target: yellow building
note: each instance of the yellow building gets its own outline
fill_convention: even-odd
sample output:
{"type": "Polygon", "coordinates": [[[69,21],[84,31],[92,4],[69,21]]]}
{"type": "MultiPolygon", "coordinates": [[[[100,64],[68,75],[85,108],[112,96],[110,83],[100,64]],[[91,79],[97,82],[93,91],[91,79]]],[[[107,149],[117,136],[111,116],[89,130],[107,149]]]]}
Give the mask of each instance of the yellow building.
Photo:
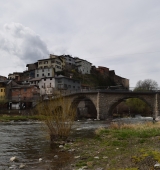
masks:
{"type": "Polygon", "coordinates": [[[5,99],[6,95],[5,97],[5,87],[0,87],[0,99],[5,99]]]}
{"type": "Polygon", "coordinates": [[[46,59],[44,59],[38,60],[38,68],[42,68],[40,69],[47,68],[52,68],[50,67],[54,68],[55,72],[62,71],[64,67],[64,62],[61,58],[61,57],[54,55],[50,55],[50,58],[46,59]]]}

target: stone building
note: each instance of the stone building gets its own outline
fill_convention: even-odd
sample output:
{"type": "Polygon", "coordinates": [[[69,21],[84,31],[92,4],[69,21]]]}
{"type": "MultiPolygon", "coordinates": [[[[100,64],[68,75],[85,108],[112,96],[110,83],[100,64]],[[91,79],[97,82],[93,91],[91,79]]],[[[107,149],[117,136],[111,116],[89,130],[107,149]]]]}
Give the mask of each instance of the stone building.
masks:
{"type": "Polygon", "coordinates": [[[120,76],[116,75],[114,70],[110,70],[112,71],[109,71],[109,75],[114,82],[118,85],[122,85],[124,88],[129,89],[129,79],[124,78],[120,76]]]}
{"type": "Polygon", "coordinates": [[[72,56],[68,55],[62,55],[61,57],[63,58],[65,63],[64,68],[64,69],[71,70],[75,68],[76,66],[75,60],[72,56]]]}
{"type": "Polygon", "coordinates": [[[45,68],[54,68],[55,72],[58,72],[63,70],[64,65],[64,61],[61,57],[53,55],[50,55],[50,58],[46,59],[44,59],[38,60],[38,68],[44,69],[45,68]]]}
{"type": "Polygon", "coordinates": [[[92,63],[89,62],[85,60],[81,59],[77,57],[74,57],[75,61],[77,67],[79,72],[83,74],[90,74],[92,63]]]}
{"type": "Polygon", "coordinates": [[[34,62],[36,63],[27,64],[26,66],[28,69],[27,70],[29,71],[34,70],[38,68],[38,62],[34,62]]]}
{"type": "Polygon", "coordinates": [[[110,76],[109,75],[109,68],[104,67],[100,66],[97,66],[99,67],[95,69],[102,75],[106,77],[110,76]]]}
{"type": "Polygon", "coordinates": [[[0,76],[0,81],[4,81],[7,80],[7,77],[3,76],[0,76]]]}
{"type": "Polygon", "coordinates": [[[79,80],[77,80],[67,77],[60,75],[61,76],[55,77],[56,82],[55,80],[56,86],[56,88],[59,90],[74,91],[79,91],[81,88],[81,84],[79,80]]]}
{"type": "Polygon", "coordinates": [[[8,76],[8,79],[16,81],[20,81],[21,79],[21,75],[24,73],[20,72],[12,72],[14,73],[10,73],[8,76]]]}
{"type": "Polygon", "coordinates": [[[4,99],[9,100],[11,97],[11,89],[12,87],[17,85],[17,83],[12,80],[6,80],[4,81],[0,81],[0,97],[2,98],[6,98],[4,99]]]}
{"type": "Polygon", "coordinates": [[[39,96],[39,87],[35,85],[15,85],[17,86],[13,86],[11,89],[11,97],[12,101],[29,101],[38,100],[39,96]]]}

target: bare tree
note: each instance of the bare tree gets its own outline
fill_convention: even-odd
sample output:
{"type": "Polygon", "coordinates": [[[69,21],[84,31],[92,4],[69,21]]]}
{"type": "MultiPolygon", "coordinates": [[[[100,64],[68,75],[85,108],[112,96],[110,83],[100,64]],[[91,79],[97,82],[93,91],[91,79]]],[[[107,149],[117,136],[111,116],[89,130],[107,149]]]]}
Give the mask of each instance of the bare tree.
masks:
{"type": "Polygon", "coordinates": [[[135,91],[146,90],[144,91],[149,90],[157,90],[158,88],[158,84],[155,80],[149,79],[144,79],[146,80],[141,81],[143,80],[139,80],[136,85],[136,88],[134,89],[135,91]]]}
{"type": "Polygon", "coordinates": [[[44,121],[47,127],[50,137],[51,142],[55,143],[60,140],[64,140],[68,138],[69,134],[70,134],[71,128],[75,119],[75,116],[76,112],[75,108],[72,107],[71,108],[69,98],[68,100],[62,96],[61,95],[57,95],[53,98],[55,99],[50,99],[45,101],[41,101],[37,106],[37,109],[39,114],[44,121]]]}

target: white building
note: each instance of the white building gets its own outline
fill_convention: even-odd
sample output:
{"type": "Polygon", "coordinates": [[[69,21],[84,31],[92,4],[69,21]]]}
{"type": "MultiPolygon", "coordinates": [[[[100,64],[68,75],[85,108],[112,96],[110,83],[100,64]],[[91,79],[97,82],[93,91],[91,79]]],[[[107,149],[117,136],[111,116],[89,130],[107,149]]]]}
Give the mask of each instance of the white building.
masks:
{"type": "Polygon", "coordinates": [[[46,95],[52,95],[55,88],[55,78],[51,77],[46,77],[44,78],[38,78],[32,79],[30,80],[30,84],[34,84],[39,86],[40,92],[40,94],[41,96],[46,95]]]}
{"type": "Polygon", "coordinates": [[[72,92],[79,91],[81,90],[81,84],[79,80],[77,80],[67,77],[61,75],[59,76],[54,78],[52,77],[39,78],[35,78],[30,80],[29,81],[31,85],[36,85],[38,86],[40,90],[40,94],[41,96],[46,95],[53,95],[54,91],[60,90],[72,92]]]}
{"type": "Polygon", "coordinates": [[[68,55],[62,55],[62,56],[65,60],[65,64],[70,65],[76,65],[75,62],[75,60],[72,56],[68,55]]]}
{"type": "Polygon", "coordinates": [[[77,57],[73,58],[75,59],[75,62],[79,72],[83,74],[90,74],[90,70],[91,70],[92,63],[89,62],[85,60],[81,59],[77,57]]]}
{"type": "Polygon", "coordinates": [[[50,77],[54,77],[55,76],[55,72],[53,67],[48,68],[50,67],[46,68],[37,68],[35,71],[35,78],[39,78],[50,77]]]}

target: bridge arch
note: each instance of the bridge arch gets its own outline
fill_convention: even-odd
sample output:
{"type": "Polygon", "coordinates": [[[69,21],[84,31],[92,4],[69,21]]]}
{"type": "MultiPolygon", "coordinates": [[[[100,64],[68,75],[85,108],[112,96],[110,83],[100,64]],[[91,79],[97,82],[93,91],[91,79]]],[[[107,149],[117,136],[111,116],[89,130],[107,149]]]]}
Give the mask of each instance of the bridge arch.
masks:
{"type": "Polygon", "coordinates": [[[100,93],[99,98],[99,111],[100,119],[106,119],[112,116],[112,112],[113,108],[121,102],[126,99],[132,98],[136,98],[140,99],[146,103],[151,109],[152,112],[154,117],[158,116],[158,112],[155,111],[159,108],[154,107],[157,105],[158,107],[158,102],[156,105],[156,99],[155,101],[156,93],[150,93],[144,92],[146,93],[136,92],[106,92],[104,93],[100,93]]]}
{"type": "Polygon", "coordinates": [[[122,102],[128,99],[131,99],[136,98],[141,100],[148,105],[152,112],[152,116],[153,114],[153,109],[154,111],[153,105],[144,98],[141,96],[133,96],[135,97],[131,96],[133,97],[129,96],[128,97],[124,97],[116,99],[115,102],[112,103],[109,108],[108,113],[108,114],[110,118],[113,114],[113,110],[122,102]]]}
{"type": "Polygon", "coordinates": [[[75,96],[71,99],[70,104],[71,102],[70,107],[71,108],[73,109],[73,107],[76,111],[76,119],[86,118],[90,118],[95,119],[97,118],[97,114],[96,103],[94,99],[96,98],[93,98],[87,95],[77,95],[79,96],[75,96]],[[81,102],[84,102],[84,107],[79,106],[81,102]]]}

